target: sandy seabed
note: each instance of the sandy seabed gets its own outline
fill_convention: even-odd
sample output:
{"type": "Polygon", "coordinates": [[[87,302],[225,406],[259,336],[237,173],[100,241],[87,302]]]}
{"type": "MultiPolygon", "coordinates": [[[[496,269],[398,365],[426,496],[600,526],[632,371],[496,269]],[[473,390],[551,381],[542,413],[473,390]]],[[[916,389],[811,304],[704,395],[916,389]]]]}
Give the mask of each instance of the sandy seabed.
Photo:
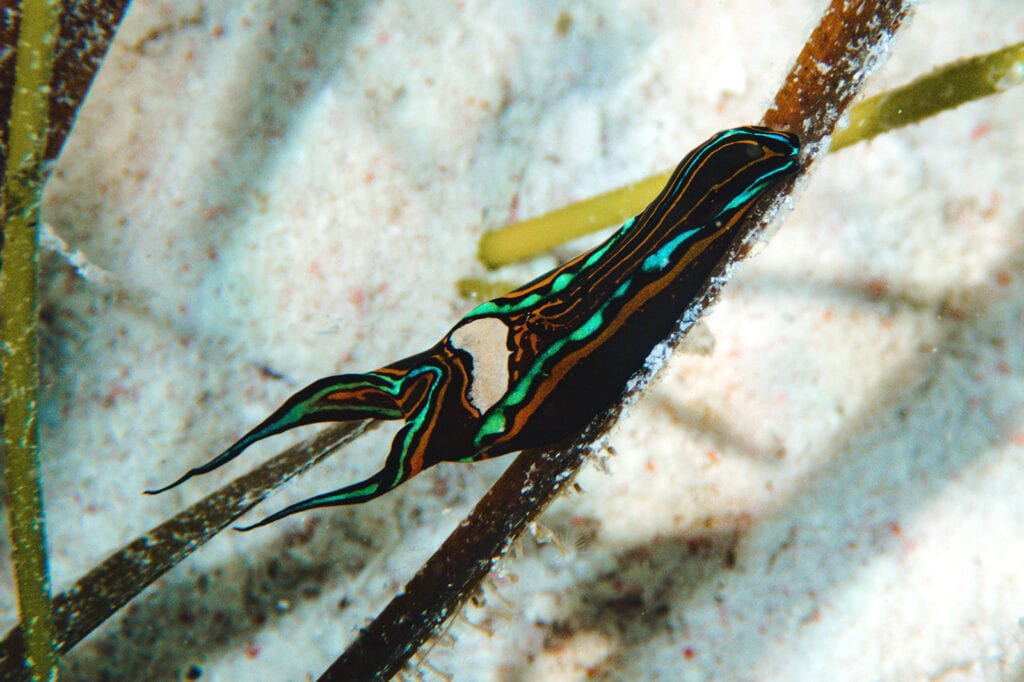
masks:
{"type": "MultiPolygon", "coordinates": [[[[56,253],[45,257],[43,454],[49,541],[56,589],[64,588],[111,551],[292,442],[286,435],[259,445],[231,465],[154,499],[139,494],[210,458],[301,386],[325,374],[367,370],[428,347],[474,304],[456,294],[456,279],[484,274],[474,254],[481,232],[664,170],[715,130],[757,121],[824,6],[824,2],[378,2],[135,0],[71,136],[44,201],[46,223],[96,267],[83,278],[56,253]]],[[[617,454],[581,475],[583,493],[560,500],[544,517],[542,538],[526,539],[489,582],[482,606],[466,610],[418,670],[424,679],[485,680],[1004,680],[1024,677],[1024,282],[1024,87],[826,157],[815,168],[777,234],[740,270],[707,321],[715,340],[713,353],[679,355],[621,422],[611,441],[617,454]]],[[[441,466],[366,506],[310,512],[248,534],[224,533],[170,573],[65,658],[65,679],[303,680],[320,674],[453,528],[510,460],[441,466]]],[[[939,0],[921,5],[868,90],[879,93],[947,62],[1024,39],[1024,12],[1018,2],[939,0]]],[[[359,480],[381,466],[392,430],[382,429],[348,448],[258,508],[251,520],[297,500],[359,480]]],[[[522,281],[558,262],[552,255],[499,274],[522,281]]],[[[14,623],[13,585],[6,570],[0,613],[14,623]]]]}

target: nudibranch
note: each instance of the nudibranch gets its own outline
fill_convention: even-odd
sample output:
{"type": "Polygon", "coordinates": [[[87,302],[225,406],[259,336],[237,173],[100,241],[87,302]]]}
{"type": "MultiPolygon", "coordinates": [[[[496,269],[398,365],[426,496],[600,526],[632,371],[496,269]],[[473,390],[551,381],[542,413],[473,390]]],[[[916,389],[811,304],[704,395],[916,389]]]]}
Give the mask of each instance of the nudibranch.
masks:
{"type": "Polygon", "coordinates": [[[676,168],[666,186],[648,207],[596,247],[511,292],[473,308],[434,347],[371,372],[324,377],[297,392],[267,418],[210,462],[192,469],[161,492],[233,460],[255,442],[291,428],[312,423],[366,419],[405,420],[394,437],[383,468],[366,480],[293,504],[254,525],[260,526],[294,513],[319,507],[362,503],[383,494],[438,462],[472,462],[520,450],[552,446],[582,431],[595,416],[615,404],[654,348],[673,333],[685,312],[698,302],[706,283],[737,234],[741,219],[763,192],[798,170],[799,141],[794,135],[762,127],[740,127],[719,132],[688,154],[676,168]]]}

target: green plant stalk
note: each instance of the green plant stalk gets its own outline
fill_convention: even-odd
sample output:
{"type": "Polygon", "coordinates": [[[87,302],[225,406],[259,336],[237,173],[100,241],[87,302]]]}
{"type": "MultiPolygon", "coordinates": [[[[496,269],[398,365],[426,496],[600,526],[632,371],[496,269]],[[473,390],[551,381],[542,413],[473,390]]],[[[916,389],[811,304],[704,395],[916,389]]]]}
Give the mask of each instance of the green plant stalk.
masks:
{"type": "Polygon", "coordinates": [[[655,196],[668,180],[671,172],[664,172],[544,214],[518,222],[501,229],[485,233],[481,238],[479,246],[479,256],[485,267],[493,269],[509,263],[527,259],[568,241],[622,222],[635,215],[655,196]]]}
{"type": "Polygon", "coordinates": [[[828,151],[832,152],[889,131],[924,119],[973,100],[999,93],[1024,81],[1024,42],[1020,42],[991,53],[980,55],[945,65],[903,86],[864,100],[850,110],[849,125],[834,134],[828,151]]]}
{"type": "Polygon", "coordinates": [[[22,4],[9,128],[8,171],[3,190],[4,237],[0,275],[0,339],[3,345],[0,354],[0,401],[4,416],[5,478],[8,492],[10,525],[21,623],[26,641],[26,665],[33,680],[56,680],[57,671],[39,470],[37,408],[38,371],[37,232],[40,199],[44,180],[42,159],[48,132],[49,94],[61,6],[59,0],[27,0],[22,4]]]}
{"type": "MultiPolygon", "coordinates": [[[[865,100],[850,109],[848,126],[833,135],[829,151],[833,152],[891,130],[917,122],[970,101],[1001,92],[1024,81],[1024,41],[990,53],[976,56],[946,65],[905,85],[865,100]]],[[[666,182],[669,174],[663,173],[535,217],[484,234],[479,241],[479,258],[486,268],[492,269],[535,256],[570,240],[620,223],[641,211],[666,182]]],[[[472,292],[479,290],[478,282],[464,282],[462,289],[472,292]]]]}

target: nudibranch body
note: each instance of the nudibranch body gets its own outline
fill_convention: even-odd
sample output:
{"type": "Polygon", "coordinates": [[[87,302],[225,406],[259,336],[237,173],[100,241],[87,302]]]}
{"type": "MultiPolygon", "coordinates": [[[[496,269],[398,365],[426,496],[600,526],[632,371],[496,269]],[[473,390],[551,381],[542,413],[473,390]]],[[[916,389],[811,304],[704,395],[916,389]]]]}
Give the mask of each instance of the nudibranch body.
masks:
{"type": "Polygon", "coordinates": [[[550,446],[577,434],[597,415],[615,403],[655,347],[673,333],[684,313],[698,302],[707,282],[735,236],[742,217],[764,191],[797,171],[799,144],[794,135],[760,127],[743,127],[721,131],[688,154],[676,168],[665,188],[643,212],[628,221],[600,245],[509,293],[473,308],[434,347],[371,372],[324,377],[296,393],[270,416],[209,463],[193,469],[164,490],[234,459],[253,442],[304,424],[372,418],[405,420],[391,445],[384,467],[366,480],[296,503],[255,524],[260,526],[290,514],[316,507],[362,503],[389,491],[429,467],[442,461],[471,462],[525,449],[550,446]]]}

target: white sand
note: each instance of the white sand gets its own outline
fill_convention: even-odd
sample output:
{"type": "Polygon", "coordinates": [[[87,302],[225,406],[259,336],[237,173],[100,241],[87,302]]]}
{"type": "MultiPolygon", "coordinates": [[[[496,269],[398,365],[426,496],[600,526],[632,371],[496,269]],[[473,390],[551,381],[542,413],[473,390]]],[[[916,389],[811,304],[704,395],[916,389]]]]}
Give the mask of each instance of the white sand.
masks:
{"type": "MultiPolygon", "coordinates": [[[[212,456],[303,384],[332,372],[369,370],[432,344],[471,304],[455,294],[456,279],[483,273],[474,255],[481,232],[670,167],[691,147],[718,129],[758,120],[825,2],[691,2],[494,3],[322,2],[136,0],[68,143],[45,202],[45,218],[68,243],[111,274],[115,284],[83,281],[56,257],[47,257],[46,399],[43,427],[48,524],[55,584],[63,588],[109,552],[291,442],[279,436],[224,469],[154,499],[139,495],[212,456]],[[555,30],[561,11],[572,19],[564,38],[555,30]]],[[[571,551],[527,540],[474,610],[430,654],[428,664],[458,680],[711,680],[1015,679],[1024,674],[1024,347],[1024,192],[1023,87],[822,160],[777,235],[733,280],[708,322],[718,343],[712,356],[680,356],[620,425],[606,475],[592,468],[580,479],[586,493],[562,500],[543,522],[571,551]]],[[[302,680],[320,673],[436,547],[510,460],[441,466],[364,507],[311,512],[249,534],[223,533],[68,656],[65,679],[173,679],[199,665],[203,680],[302,680]]],[[[897,85],[948,61],[1023,39],[1024,17],[1018,2],[938,0],[922,6],[870,90],[897,85]]],[[[261,506],[259,514],[359,479],[382,465],[390,430],[364,439],[261,506]]],[[[554,264],[549,257],[505,275],[520,279],[554,264]]],[[[2,599],[7,623],[14,621],[10,583],[2,599]]]]}

